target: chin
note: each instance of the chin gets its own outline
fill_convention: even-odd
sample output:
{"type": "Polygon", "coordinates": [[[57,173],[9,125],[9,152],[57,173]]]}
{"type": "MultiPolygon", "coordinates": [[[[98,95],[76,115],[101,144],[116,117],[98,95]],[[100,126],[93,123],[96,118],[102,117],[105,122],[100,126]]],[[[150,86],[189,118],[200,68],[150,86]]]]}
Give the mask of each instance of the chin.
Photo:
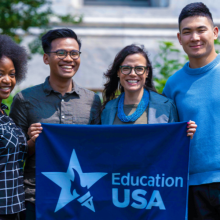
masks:
{"type": "Polygon", "coordinates": [[[131,93],[140,92],[141,90],[141,88],[128,88],[130,89],[125,89],[125,91],[131,93]]]}

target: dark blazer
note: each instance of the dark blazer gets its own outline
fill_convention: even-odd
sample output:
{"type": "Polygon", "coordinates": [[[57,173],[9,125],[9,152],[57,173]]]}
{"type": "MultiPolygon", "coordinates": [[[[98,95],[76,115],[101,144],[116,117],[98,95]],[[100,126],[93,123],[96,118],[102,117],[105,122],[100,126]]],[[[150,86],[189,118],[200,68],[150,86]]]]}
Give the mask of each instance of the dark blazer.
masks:
{"type": "MultiPolygon", "coordinates": [[[[165,123],[177,122],[179,121],[176,107],[173,101],[170,99],[154,92],[153,91],[149,91],[149,98],[148,119],[148,124],[165,123]]],[[[106,104],[105,108],[102,112],[101,117],[101,124],[106,125],[112,125],[114,121],[116,113],[117,113],[119,98],[120,100],[120,95],[119,97],[110,101],[106,104]]]]}

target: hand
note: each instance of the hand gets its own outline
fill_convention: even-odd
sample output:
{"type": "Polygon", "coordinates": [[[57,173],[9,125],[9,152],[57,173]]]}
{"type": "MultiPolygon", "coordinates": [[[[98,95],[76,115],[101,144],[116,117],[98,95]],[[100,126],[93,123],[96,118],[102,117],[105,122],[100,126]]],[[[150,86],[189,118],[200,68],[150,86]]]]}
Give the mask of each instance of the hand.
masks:
{"type": "Polygon", "coordinates": [[[187,122],[187,128],[188,128],[187,132],[187,136],[190,136],[191,140],[193,138],[194,134],[196,131],[197,126],[194,121],[189,120],[191,121],[187,122]]]}
{"type": "Polygon", "coordinates": [[[36,139],[42,131],[43,128],[42,128],[40,123],[34,123],[36,124],[32,124],[28,129],[28,130],[27,134],[29,135],[30,141],[29,139],[27,143],[28,145],[28,152],[29,156],[34,154],[35,152],[35,141],[36,139]]]}
{"type": "Polygon", "coordinates": [[[44,129],[41,127],[41,123],[33,123],[35,124],[31,124],[31,125],[28,129],[27,135],[28,134],[30,139],[31,139],[34,143],[36,139],[42,131],[44,129]]]}

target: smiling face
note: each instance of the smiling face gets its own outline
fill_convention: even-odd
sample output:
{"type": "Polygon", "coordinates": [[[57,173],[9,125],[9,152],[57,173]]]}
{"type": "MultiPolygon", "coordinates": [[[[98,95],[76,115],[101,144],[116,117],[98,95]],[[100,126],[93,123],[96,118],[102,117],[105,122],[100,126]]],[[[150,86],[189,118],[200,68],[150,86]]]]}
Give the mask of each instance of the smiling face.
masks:
{"type": "Polygon", "coordinates": [[[180,26],[180,33],[177,35],[180,43],[190,59],[196,59],[205,58],[209,60],[213,60],[214,59],[216,55],[214,47],[214,40],[217,39],[218,33],[218,28],[213,26],[212,22],[209,18],[202,16],[194,16],[192,17],[188,17],[182,20],[180,26]]]}
{"type": "Polygon", "coordinates": [[[14,88],[16,83],[15,72],[15,68],[13,63],[11,59],[3,56],[0,60],[0,101],[1,101],[8,98],[11,92],[14,88]]]}
{"type": "MultiPolygon", "coordinates": [[[[50,53],[48,54],[44,54],[44,63],[49,65],[50,67],[50,76],[59,80],[67,79],[71,79],[74,76],[78,69],[80,65],[80,57],[76,60],[72,59],[69,54],[63,59],[58,58],[56,54],[57,53],[50,53]]],[[[54,40],[53,40],[51,44],[51,51],[64,50],[68,51],[69,52],[73,50],[78,50],[79,52],[79,46],[76,40],[72,38],[59,38],[54,40]]]]}
{"type": "MultiPolygon", "coordinates": [[[[124,89],[125,93],[135,93],[140,94],[138,93],[143,93],[143,91],[146,79],[148,75],[148,73],[147,68],[143,75],[137,75],[133,68],[129,75],[125,75],[122,73],[121,72],[120,68],[118,72],[119,73],[117,73],[120,79],[120,82],[124,89]]],[[[147,62],[145,58],[142,54],[137,54],[139,53],[135,54],[128,55],[122,63],[121,66],[128,66],[132,67],[141,66],[147,66],[147,62]]]]}

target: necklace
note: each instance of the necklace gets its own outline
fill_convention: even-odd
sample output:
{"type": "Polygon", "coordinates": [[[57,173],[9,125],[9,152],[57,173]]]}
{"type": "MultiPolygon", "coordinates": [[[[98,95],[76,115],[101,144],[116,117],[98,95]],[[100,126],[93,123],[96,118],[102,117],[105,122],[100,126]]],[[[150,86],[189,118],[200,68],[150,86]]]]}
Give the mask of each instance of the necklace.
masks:
{"type": "Polygon", "coordinates": [[[146,109],[148,105],[149,101],[149,92],[145,89],[144,88],[144,92],[141,100],[137,107],[136,111],[132,114],[128,116],[125,115],[123,107],[124,107],[124,101],[125,93],[122,93],[122,94],[119,101],[118,106],[118,113],[117,115],[119,119],[123,122],[133,122],[137,120],[143,113],[146,109]]]}

